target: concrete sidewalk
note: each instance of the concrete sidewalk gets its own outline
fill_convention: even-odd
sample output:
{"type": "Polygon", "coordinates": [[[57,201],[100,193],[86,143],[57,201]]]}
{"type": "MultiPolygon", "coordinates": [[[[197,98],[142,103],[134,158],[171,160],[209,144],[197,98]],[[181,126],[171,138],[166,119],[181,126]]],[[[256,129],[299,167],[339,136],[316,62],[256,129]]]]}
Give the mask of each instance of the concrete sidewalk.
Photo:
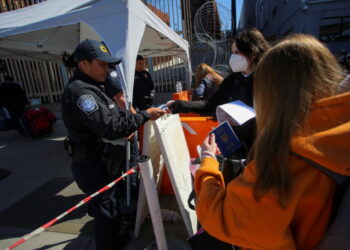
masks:
{"type": "MultiPolygon", "coordinates": [[[[49,136],[38,138],[22,137],[14,130],[0,132],[0,249],[6,248],[28,233],[52,219],[80,201],[85,196],[79,189],[72,178],[70,170],[70,160],[63,148],[63,140],[66,135],[66,130],[60,117],[60,113],[56,113],[59,119],[54,126],[54,132],[49,136]]],[[[92,226],[92,218],[87,215],[85,206],[83,206],[38,236],[24,243],[15,249],[84,249],[89,250],[95,249],[92,226]]],[[[190,249],[186,242],[187,235],[185,225],[181,222],[177,224],[164,223],[168,245],[168,249],[190,249]]],[[[155,241],[151,222],[148,218],[142,227],[139,239],[134,239],[123,249],[156,249],[155,241]]],[[[177,204],[174,196],[165,196],[160,199],[161,207],[178,211],[177,204]]]]}

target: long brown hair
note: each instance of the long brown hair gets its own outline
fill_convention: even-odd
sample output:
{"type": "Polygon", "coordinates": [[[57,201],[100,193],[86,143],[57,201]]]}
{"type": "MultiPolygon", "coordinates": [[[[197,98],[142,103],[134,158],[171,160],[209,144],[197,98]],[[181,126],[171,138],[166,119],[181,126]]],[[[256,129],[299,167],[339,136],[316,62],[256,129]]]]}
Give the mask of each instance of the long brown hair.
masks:
{"type": "Polygon", "coordinates": [[[220,75],[213,69],[208,65],[204,63],[202,63],[198,65],[198,66],[195,73],[195,80],[196,86],[197,88],[200,82],[206,75],[211,74],[211,77],[212,75],[216,87],[218,87],[220,85],[224,78],[220,75]]]}
{"type": "Polygon", "coordinates": [[[257,179],[254,190],[254,195],[258,199],[267,191],[272,188],[278,194],[280,205],[285,205],[291,190],[291,177],[288,168],[288,158],[292,136],[296,134],[301,127],[309,111],[311,104],[316,100],[335,94],[336,87],[342,78],[341,70],[336,59],[325,46],[312,36],[297,34],[288,37],[268,51],[266,55],[258,65],[254,79],[254,105],[256,110],[257,128],[257,137],[250,155],[256,162],[257,174],[257,179]]]}

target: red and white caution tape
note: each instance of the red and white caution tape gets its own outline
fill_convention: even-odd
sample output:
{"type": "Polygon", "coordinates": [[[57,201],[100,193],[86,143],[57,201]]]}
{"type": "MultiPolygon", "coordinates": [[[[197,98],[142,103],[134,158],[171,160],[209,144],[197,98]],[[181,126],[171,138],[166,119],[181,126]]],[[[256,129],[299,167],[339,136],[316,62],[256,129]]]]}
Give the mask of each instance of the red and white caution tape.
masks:
{"type": "Polygon", "coordinates": [[[125,177],[134,173],[136,173],[138,166],[134,166],[129,170],[118,178],[101,189],[82,200],[74,206],[58,216],[47,223],[41,226],[35,230],[28,234],[23,237],[15,243],[5,249],[5,250],[9,250],[14,248],[20,245],[25,242],[29,239],[40,234],[42,232],[61,219],[73,211],[90,201],[91,199],[107,190],[113,187],[114,185],[125,177]]]}

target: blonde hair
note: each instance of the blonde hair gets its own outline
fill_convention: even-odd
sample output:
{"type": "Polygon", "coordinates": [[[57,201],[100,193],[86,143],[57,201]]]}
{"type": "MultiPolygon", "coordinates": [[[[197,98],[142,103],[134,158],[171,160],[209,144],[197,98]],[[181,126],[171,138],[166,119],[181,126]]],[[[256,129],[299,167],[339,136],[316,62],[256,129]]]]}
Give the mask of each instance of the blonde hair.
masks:
{"type": "Polygon", "coordinates": [[[254,105],[256,110],[257,128],[257,137],[250,155],[256,162],[257,174],[257,179],[254,190],[254,195],[258,199],[267,191],[272,188],[278,194],[280,205],[285,205],[291,190],[291,177],[288,168],[288,158],[290,151],[290,144],[292,136],[296,134],[301,127],[310,109],[311,104],[317,100],[331,95],[335,93],[337,85],[343,77],[336,59],[327,48],[316,39],[309,35],[296,34],[289,36],[284,40],[268,51],[266,55],[258,65],[254,78],[254,105]]]}
{"type": "Polygon", "coordinates": [[[195,73],[195,80],[196,86],[197,88],[200,82],[206,75],[211,74],[213,78],[216,87],[218,87],[220,85],[224,78],[216,72],[208,65],[204,63],[202,63],[198,65],[198,66],[195,73]]]}

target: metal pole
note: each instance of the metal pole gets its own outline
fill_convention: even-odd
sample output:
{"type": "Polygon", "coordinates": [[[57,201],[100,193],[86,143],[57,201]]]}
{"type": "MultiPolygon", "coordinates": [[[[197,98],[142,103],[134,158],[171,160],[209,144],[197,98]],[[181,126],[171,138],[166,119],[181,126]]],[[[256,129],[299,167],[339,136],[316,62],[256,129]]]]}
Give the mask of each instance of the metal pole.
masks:
{"type": "MultiPolygon", "coordinates": [[[[128,87],[127,89],[124,73],[124,71],[121,63],[116,66],[116,69],[119,76],[122,86],[123,91],[126,101],[126,108],[129,112],[132,104],[132,103],[129,96],[128,87]]],[[[130,156],[130,142],[126,139],[125,145],[126,147],[126,171],[129,171],[130,167],[130,162],[129,164],[130,156]]],[[[130,194],[131,192],[130,179],[128,176],[126,179],[126,188],[127,190],[126,195],[127,193],[126,199],[127,207],[130,207],[130,194]]]]}
{"type": "MultiPolygon", "coordinates": [[[[127,195],[126,199],[127,207],[130,207],[131,193],[131,181],[129,176],[127,176],[126,179],[127,191],[127,195]]],[[[130,143],[126,138],[126,145],[125,143],[126,149],[126,171],[129,171],[130,169],[130,143]]],[[[128,110],[130,110],[131,104],[130,102],[127,102],[128,110]]]]}
{"type": "Polygon", "coordinates": [[[232,32],[234,36],[236,33],[236,25],[237,27],[236,22],[237,22],[236,17],[236,2],[235,0],[231,0],[231,4],[232,16],[232,32]]]}

